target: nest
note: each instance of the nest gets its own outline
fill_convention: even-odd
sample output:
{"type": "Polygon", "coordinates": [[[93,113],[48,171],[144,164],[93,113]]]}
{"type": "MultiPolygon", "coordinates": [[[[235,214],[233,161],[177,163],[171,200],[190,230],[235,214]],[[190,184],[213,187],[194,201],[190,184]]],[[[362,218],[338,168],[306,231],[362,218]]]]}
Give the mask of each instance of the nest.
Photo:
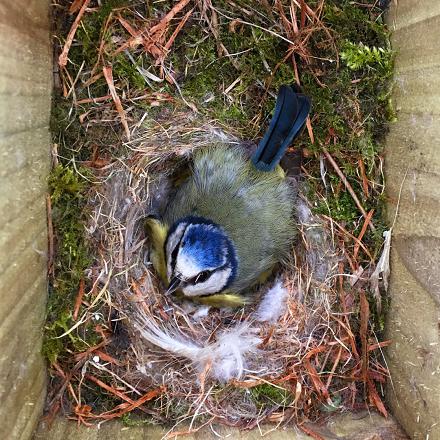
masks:
{"type": "Polygon", "coordinates": [[[61,116],[53,158],[56,176],[48,203],[49,231],[49,270],[55,315],[48,320],[46,342],[56,346],[55,355],[49,358],[54,380],[49,390],[48,417],[52,418],[59,409],[85,425],[120,418],[129,423],[134,412],[151,421],[171,424],[170,435],[190,432],[215,422],[249,429],[263,422],[294,423],[313,436],[305,421],[316,420],[336,411],[374,408],[387,415],[379,393],[388,376],[379,351],[390,341],[378,342],[374,325],[381,313],[370,312],[369,290],[380,300],[380,286],[387,279],[391,231],[387,231],[384,251],[379,259],[381,217],[377,201],[383,193],[382,159],[372,142],[383,129],[386,110],[377,96],[386,96],[388,72],[382,70],[391,54],[383,50],[377,62],[366,55],[364,44],[377,45],[386,38],[376,25],[382,13],[371,0],[344,4],[335,1],[303,2],[290,1],[258,2],[248,8],[230,1],[221,7],[210,1],[155,2],[153,15],[145,2],[130,2],[117,9],[94,0],[55,2],[63,24],[57,34],[65,35],[57,59],[61,116]],[[258,287],[256,303],[240,310],[210,309],[187,302],[172,302],[151,266],[143,219],[163,209],[173,190],[173,179],[180,177],[194,150],[215,144],[244,144],[230,133],[251,138],[260,135],[278,85],[294,79],[311,95],[316,110],[299,145],[309,162],[303,169],[308,179],[291,181],[298,189],[296,242],[289,257],[266,284],[258,287]],[[340,52],[346,59],[363,63],[340,76],[340,52]],[[62,228],[59,214],[66,208],[75,225],[62,228]],[[203,72],[215,78],[202,88],[196,80],[203,72]],[[87,216],[87,238],[76,236],[83,231],[84,212],[87,216]],[[93,264],[84,255],[88,249],[93,257],[93,264]],[[81,264],[70,264],[81,253],[81,264]],[[347,46],[347,38],[360,44],[347,46]],[[190,29],[202,31],[191,36],[190,29]]]}
{"type": "Polygon", "coordinates": [[[290,257],[282,266],[273,279],[260,288],[261,301],[242,310],[212,309],[187,302],[175,303],[166,296],[149,260],[149,245],[144,226],[145,217],[160,210],[167,201],[172,186],[171,176],[189,161],[193,151],[216,142],[238,144],[237,139],[224,133],[213,125],[197,123],[192,114],[183,113],[161,121],[145,123],[133,140],[126,144],[126,155],[106,170],[102,184],[94,186],[89,201],[90,221],[87,229],[100,257],[90,274],[96,293],[95,303],[101,301],[112,311],[113,337],[106,350],[115,356],[109,359],[92,358],[88,368],[111,374],[118,387],[136,397],[148,395],[156,398],[146,410],[160,421],[171,421],[176,426],[186,420],[193,429],[212,421],[249,428],[263,421],[302,421],[305,416],[314,419],[323,408],[331,412],[358,398],[356,383],[361,363],[348,316],[341,312],[337,282],[338,263],[342,257],[335,248],[331,232],[320,219],[313,216],[303,195],[299,199],[297,209],[299,235],[290,257]]]}

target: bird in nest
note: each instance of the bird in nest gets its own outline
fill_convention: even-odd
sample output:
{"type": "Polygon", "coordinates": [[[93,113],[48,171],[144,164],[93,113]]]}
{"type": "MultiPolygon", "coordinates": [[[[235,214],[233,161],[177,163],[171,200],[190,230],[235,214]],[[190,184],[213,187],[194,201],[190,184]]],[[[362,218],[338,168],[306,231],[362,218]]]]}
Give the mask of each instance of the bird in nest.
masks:
{"type": "Polygon", "coordinates": [[[249,288],[268,277],[276,264],[288,253],[295,234],[294,214],[295,194],[279,163],[285,152],[302,130],[310,110],[310,99],[291,86],[281,86],[273,117],[268,129],[253,155],[249,158],[243,148],[217,145],[195,152],[190,176],[177,189],[160,218],[153,216],[147,217],[147,230],[151,245],[151,260],[155,269],[167,286],[167,293],[181,296],[205,304],[220,307],[236,307],[249,303],[249,288]]]}

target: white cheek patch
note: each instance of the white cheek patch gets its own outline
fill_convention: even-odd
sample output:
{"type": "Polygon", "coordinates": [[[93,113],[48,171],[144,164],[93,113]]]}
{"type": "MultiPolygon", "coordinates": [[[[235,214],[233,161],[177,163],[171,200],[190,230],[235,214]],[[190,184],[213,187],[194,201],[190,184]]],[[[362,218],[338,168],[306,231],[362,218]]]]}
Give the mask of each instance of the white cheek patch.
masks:
{"type": "Polygon", "coordinates": [[[180,250],[179,251],[176,261],[175,272],[181,274],[184,279],[189,279],[194,277],[200,273],[202,269],[195,260],[180,250]]]}
{"type": "Polygon", "coordinates": [[[187,226],[187,223],[181,223],[171,235],[170,233],[166,247],[167,267],[167,274],[169,280],[172,274],[171,261],[171,255],[173,251],[179,242],[187,226]]]}
{"type": "Polygon", "coordinates": [[[207,281],[193,285],[189,285],[185,286],[182,290],[185,296],[192,297],[209,294],[217,293],[222,291],[226,286],[232,271],[233,270],[228,267],[221,270],[216,271],[209,277],[207,281]]]}

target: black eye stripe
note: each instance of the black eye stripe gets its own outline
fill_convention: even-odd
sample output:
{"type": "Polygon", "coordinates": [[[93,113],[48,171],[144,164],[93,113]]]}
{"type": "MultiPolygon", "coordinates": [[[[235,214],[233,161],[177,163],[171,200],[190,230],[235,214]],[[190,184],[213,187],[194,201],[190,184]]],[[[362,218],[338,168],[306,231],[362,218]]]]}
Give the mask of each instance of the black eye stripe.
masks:
{"type": "Polygon", "coordinates": [[[219,271],[221,271],[228,267],[228,263],[213,270],[206,270],[201,272],[197,275],[189,280],[187,280],[187,284],[194,285],[205,282],[215,273],[219,271]]]}
{"type": "Polygon", "coordinates": [[[192,278],[187,281],[188,284],[193,285],[197,285],[195,284],[206,282],[214,272],[216,272],[218,269],[214,270],[206,270],[199,273],[199,274],[192,278]]]}
{"type": "Polygon", "coordinates": [[[211,271],[205,270],[207,271],[203,271],[196,276],[195,284],[196,283],[202,283],[208,280],[210,276],[211,276],[213,272],[211,271]]]}
{"type": "Polygon", "coordinates": [[[176,245],[173,250],[171,254],[171,266],[173,273],[175,269],[178,252],[181,241],[181,239],[176,245]]]}
{"type": "Polygon", "coordinates": [[[181,243],[181,241],[182,243],[184,232],[176,245],[173,250],[171,254],[171,267],[173,274],[174,272],[177,260],[178,253],[181,243]]]}

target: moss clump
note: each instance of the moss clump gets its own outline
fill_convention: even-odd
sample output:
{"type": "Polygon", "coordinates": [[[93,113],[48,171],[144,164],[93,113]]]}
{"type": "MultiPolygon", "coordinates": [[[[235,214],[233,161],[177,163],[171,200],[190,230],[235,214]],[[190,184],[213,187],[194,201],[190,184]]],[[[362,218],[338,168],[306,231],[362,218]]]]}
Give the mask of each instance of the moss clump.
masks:
{"type": "Polygon", "coordinates": [[[146,82],[142,75],[139,72],[136,65],[124,54],[118,54],[114,61],[113,66],[113,74],[117,76],[121,80],[125,80],[127,87],[133,87],[137,90],[143,90],[146,86],[146,82]]]}
{"type": "MultiPolygon", "coordinates": [[[[62,165],[57,165],[49,177],[49,187],[52,204],[52,218],[57,246],[53,271],[54,275],[50,284],[49,291],[45,340],[43,346],[43,352],[50,362],[55,362],[60,353],[66,350],[70,344],[75,351],[83,351],[88,345],[87,339],[91,339],[90,343],[96,342],[96,336],[92,328],[84,328],[82,336],[75,332],[69,333],[67,339],[70,343],[66,344],[66,339],[57,338],[68,330],[74,323],[72,316],[74,302],[79,289],[80,281],[84,276],[84,270],[90,266],[92,260],[85,236],[82,212],[84,205],[87,183],[72,168],[62,165]]],[[[86,170],[81,171],[87,175],[86,170]]]]}
{"type": "Polygon", "coordinates": [[[71,49],[69,56],[72,63],[80,66],[84,61],[87,68],[92,68],[95,64],[98,58],[101,35],[105,41],[110,41],[110,31],[103,35],[104,27],[109,16],[117,9],[135,4],[136,2],[132,0],[105,0],[98,8],[96,12],[84,14],[81,24],[77,30],[76,39],[79,44],[74,45],[71,49]]]}
{"type": "Polygon", "coordinates": [[[219,16],[218,39],[213,38],[208,27],[192,26],[180,36],[172,60],[184,96],[189,100],[197,102],[198,109],[211,118],[215,118],[234,130],[243,138],[252,138],[261,133],[261,125],[252,123],[256,116],[265,119],[273,109],[274,99],[268,99],[265,88],[269,86],[270,91],[276,92],[281,84],[294,82],[293,72],[290,66],[280,63],[280,57],[287,52],[287,43],[278,37],[257,28],[241,25],[233,29],[229,25],[231,21],[219,16]]]}
{"type": "Polygon", "coordinates": [[[288,390],[269,384],[262,384],[249,389],[253,400],[259,407],[285,407],[292,403],[293,399],[292,394],[288,390]]]}
{"type": "Polygon", "coordinates": [[[121,416],[121,420],[124,425],[130,427],[137,427],[154,424],[153,423],[153,421],[143,416],[136,415],[132,413],[126,413],[121,416]]]}
{"type": "Polygon", "coordinates": [[[387,130],[388,122],[395,117],[390,99],[393,64],[393,54],[390,49],[387,28],[381,20],[381,11],[372,7],[360,7],[348,1],[326,0],[321,21],[329,32],[320,31],[312,34],[309,47],[311,52],[316,58],[308,65],[301,64],[301,79],[305,93],[312,97],[312,122],[314,143],[304,135],[302,141],[312,158],[306,165],[308,172],[319,180],[313,187],[312,200],[316,199],[316,212],[330,216],[356,235],[360,232],[364,220],[355,202],[332,167],[327,163],[327,188],[322,187],[319,164],[315,159],[326,147],[350,183],[366,211],[375,210],[373,220],[377,233],[367,229],[363,241],[376,257],[383,240],[382,233],[385,227],[383,214],[384,205],[378,201],[382,197],[381,180],[382,143],[387,130]],[[363,178],[376,184],[370,187],[368,196],[364,193],[363,178]],[[361,176],[359,169],[360,160],[363,164],[365,176],[361,176]],[[329,34],[333,40],[329,44],[329,34]]]}
{"type": "Polygon", "coordinates": [[[378,70],[386,75],[392,68],[392,52],[388,49],[365,46],[362,42],[357,44],[347,41],[340,54],[342,59],[351,70],[359,70],[367,68],[378,70]]]}

